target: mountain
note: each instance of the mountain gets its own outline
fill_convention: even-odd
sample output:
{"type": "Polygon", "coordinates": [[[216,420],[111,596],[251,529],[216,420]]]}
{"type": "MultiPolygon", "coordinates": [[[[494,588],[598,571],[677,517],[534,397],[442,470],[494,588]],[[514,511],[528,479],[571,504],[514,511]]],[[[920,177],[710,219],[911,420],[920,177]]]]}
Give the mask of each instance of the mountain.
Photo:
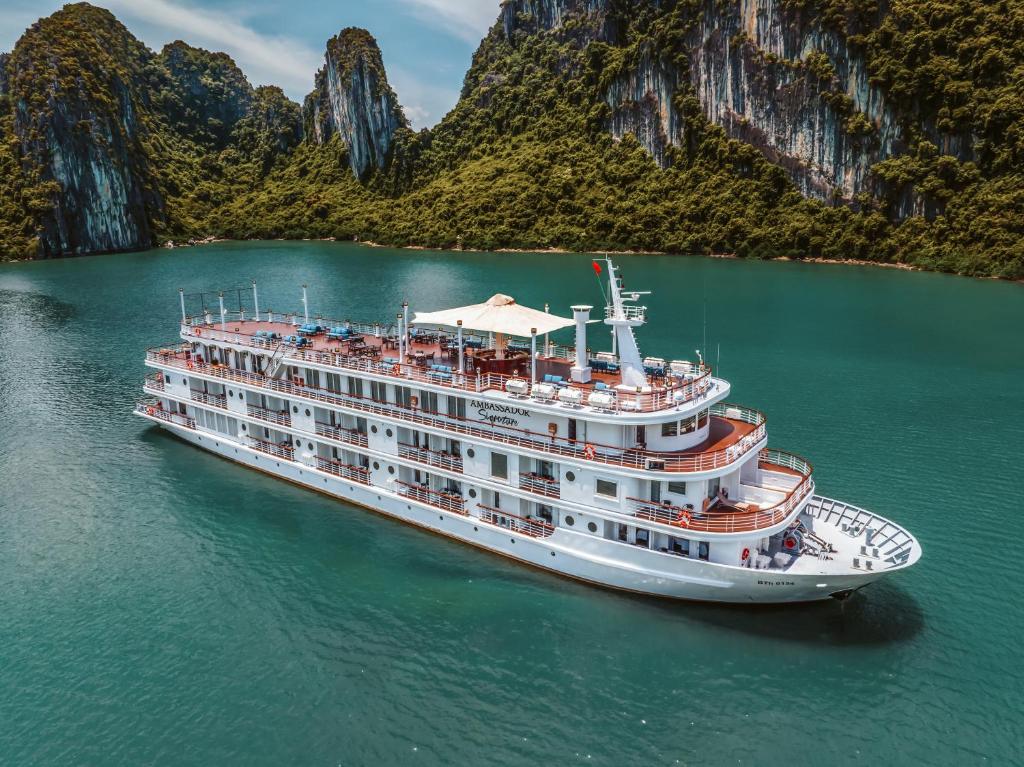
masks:
{"type": "Polygon", "coordinates": [[[253,89],[229,57],[174,42],[157,54],[147,49],[107,12],[85,4],[70,5],[30,28],[0,65],[0,248],[5,257],[42,257],[129,249],[196,237],[340,237],[439,247],[624,249],[899,262],[960,273],[1024,278],[1024,10],[1019,3],[938,0],[664,0],[504,0],[498,19],[475,53],[457,105],[435,128],[412,132],[387,78],[378,46],[368,31],[349,28],[327,42],[323,66],[301,108],[274,88],[253,89]]]}

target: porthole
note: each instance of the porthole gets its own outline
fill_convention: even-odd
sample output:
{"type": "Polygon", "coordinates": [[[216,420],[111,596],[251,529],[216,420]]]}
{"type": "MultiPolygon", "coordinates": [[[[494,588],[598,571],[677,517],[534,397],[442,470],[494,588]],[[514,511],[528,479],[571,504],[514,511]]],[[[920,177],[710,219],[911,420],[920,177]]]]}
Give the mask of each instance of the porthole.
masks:
{"type": "Polygon", "coordinates": [[[247,428],[246,424],[241,424],[241,428],[243,431],[247,430],[247,428]]]}
{"type": "Polygon", "coordinates": [[[183,385],[187,385],[188,383],[188,382],[187,378],[183,378],[182,381],[183,385]]]}
{"type": "Polygon", "coordinates": [[[565,521],[567,526],[573,526],[575,522],[574,518],[570,515],[569,515],[565,517],[565,521]]]}
{"type": "Polygon", "coordinates": [[[565,475],[566,480],[567,482],[571,482],[575,481],[575,476],[574,472],[570,471],[567,471],[565,475]]]}
{"type": "Polygon", "coordinates": [[[393,437],[393,431],[389,428],[385,430],[386,437],[390,438],[393,437]]]}
{"type": "Polygon", "coordinates": [[[587,526],[589,531],[592,533],[596,533],[597,531],[597,526],[594,522],[590,522],[587,526]]]}
{"type": "Polygon", "coordinates": [[[380,468],[379,462],[375,461],[374,460],[373,466],[374,470],[379,470],[380,468]]]}
{"type": "Polygon", "coordinates": [[[468,492],[470,498],[476,498],[477,494],[476,490],[471,488],[468,492]]]}
{"type": "Polygon", "coordinates": [[[439,515],[439,520],[441,521],[445,520],[444,519],[443,515],[439,515]]]}
{"type": "Polygon", "coordinates": [[[307,417],[311,416],[311,412],[308,408],[306,409],[305,410],[305,416],[307,417]]]}
{"type": "Polygon", "coordinates": [[[395,472],[395,467],[390,465],[388,467],[388,473],[393,475],[395,472]]]}
{"type": "Polygon", "coordinates": [[[297,414],[298,412],[298,408],[297,406],[293,406],[293,413],[297,414]]]}
{"type": "Polygon", "coordinates": [[[312,442],[309,442],[308,445],[308,449],[313,450],[314,448],[314,446],[312,442]]]}
{"type": "Polygon", "coordinates": [[[475,532],[478,531],[478,527],[474,526],[474,528],[473,528],[475,532]]]}
{"type": "Polygon", "coordinates": [[[471,448],[469,448],[466,452],[467,457],[471,459],[475,457],[475,451],[471,448]]]}
{"type": "Polygon", "coordinates": [[[375,434],[378,433],[378,429],[376,425],[373,425],[370,427],[371,433],[375,434]]]}
{"type": "Polygon", "coordinates": [[[552,551],[550,552],[552,557],[556,556],[556,552],[552,551]]]}
{"type": "Polygon", "coordinates": [[[514,538],[510,538],[511,543],[514,544],[516,543],[516,540],[514,538]]]}
{"type": "Polygon", "coordinates": [[[234,396],[234,392],[233,390],[229,390],[229,396],[234,396]]]}

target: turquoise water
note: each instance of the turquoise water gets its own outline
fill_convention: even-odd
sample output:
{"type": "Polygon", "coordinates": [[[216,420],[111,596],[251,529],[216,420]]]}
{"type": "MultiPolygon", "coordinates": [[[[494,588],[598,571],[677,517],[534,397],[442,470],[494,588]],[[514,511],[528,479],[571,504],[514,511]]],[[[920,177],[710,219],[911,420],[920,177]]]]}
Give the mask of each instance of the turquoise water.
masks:
{"type": "Polygon", "coordinates": [[[586,257],[398,252],[329,243],[225,243],[204,248],[0,266],[0,762],[11,764],[586,764],[590,765],[1004,763],[1020,760],[1024,731],[1019,643],[1024,624],[1021,576],[1024,409],[1024,291],[1021,286],[868,268],[655,257],[620,258],[628,287],[655,290],[640,344],[647,354],[683,357],[702,342],[705,297],[709,357],[734,384],[733,400],[767,411],[771,443],[811,458],[821,491],[892,516],[920,537],[926,555],[916,567],[837,604],[755,609],[669,603],[626,597],[538,573],[263,476],[190,448],[129,414],[144,375],[143,350],[176,337],[179,286],[191,291],[260,282],[263,308],[298,308],[300,283],[309,283],[313,311],[365,319],[393,316],[404,297],[421,310],[481,300],[498,291],[559,311],[575,301],[601,302],[586,257]]]}

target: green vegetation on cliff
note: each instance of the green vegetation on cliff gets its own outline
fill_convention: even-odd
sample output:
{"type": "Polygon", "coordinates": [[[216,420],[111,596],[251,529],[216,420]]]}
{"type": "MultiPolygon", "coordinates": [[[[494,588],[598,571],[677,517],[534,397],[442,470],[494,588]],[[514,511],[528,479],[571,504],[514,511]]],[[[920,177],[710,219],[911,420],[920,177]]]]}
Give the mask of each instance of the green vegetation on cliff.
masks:
{"type": "MultiPolygon", "coordinates": [[[[149,244],[198,236],[370,239],[390,244],[483,248],[641,249],[683,253],[734,252],[741,256],[848,259],[906,263],[960,273],[1021,278],[1024,265],[1024,9],[1011,2],[902,0],[882,9],[874,0],[785,0],[789,12],[816,18],[864,56],[869,79],[886,94],[904,136],[900,151],[867,169],[880,192],[860,195],[851,205],[805,198],[784,169],[707,119],[689,79],[691,34],[710,6],[696,0],[620,0],[600,15],[570,16],[557,31],[543,31],[535,19],[520,16],[512,33],[496,24],[475,55],[458,104],[433,130],[395,132],[386,168],[372,168],[360,182],[349,169],[349,149],[337,134],[312,141],[312,106],[329,109],[322,90],[307,99],[306,115],[277,88],[253,89],[228,57],[176,42],[157,55],[140,44],[108,13],[84,4],[69,6],[25,33],[0,76],[0,255],[17,258],[36,251],[65,189],[49,169],[47,132],[89,131],[93,115],[108,129],[129,110],[138,119],[119,141],[125,152],[112,167],[138,186],[149,244]],[[613,111],[606,97],[610,85],[650,60],[666,68],[675,84],[670,106],[679,115],[681,140],[667,147],[663,169],[633,134],[616,141],[608,128],[613,111]],[[53,120],[53,104],[74,104],[75,125],[53,120]],[[899,218],[912,197],[917,214],[899,218]]],[[[355,61],[380,59],[370,34],[348,29],[329,52],[349,76],[355,61]]],[[[877,129],[840,89],[822,92],[844,117],[845,130],[863,142],[877,141],[877,129]]],[[[809,83],[835,82],[836,66],[822,51],[790,64],[809,83]]],[[[716,14],[739,14],[736,1],[714,4],[716,14]]],[[[374,88],[387,88],[383,69],[374,73],[374,88]]]]}

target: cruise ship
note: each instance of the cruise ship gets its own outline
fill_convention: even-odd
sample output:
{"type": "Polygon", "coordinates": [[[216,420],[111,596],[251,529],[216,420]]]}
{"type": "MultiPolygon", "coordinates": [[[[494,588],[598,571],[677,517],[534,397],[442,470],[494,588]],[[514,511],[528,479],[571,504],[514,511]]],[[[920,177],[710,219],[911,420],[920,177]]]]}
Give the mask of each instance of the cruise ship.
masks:
{"type": "Polygon", "coordinates": [[[226,310],[223,292],[190,315],[182,291],[179,341],[146,351],[147,376],[136,414],[216,455],[534,567],[596,585],[644,595],[728,603],[781,603],[841,599],[885,575],[907,568],[922,556],[918,541],[902,526],[863,508],[818,494],[809,461],[769,445],[766,418],[760,411],[729,402],[730,383],[716,376],[698,349],[692,360],[642,357],[635,334],[648,320],[643,291],[628,291],[611,259],[593,261],[605,306],[596,318],[591,304],[571,306],[571,317],[524,306],[500,293],[482,304],[411,314],[405,301],[386,321],[370,323],[310,316],[307,289],[302,287],[302,312],[284,314],[260,310],[257,283],[239,293],[238,308],[226,310]],[[575,340],[573,347],[552,342],[558,331],[575,340]]]}

